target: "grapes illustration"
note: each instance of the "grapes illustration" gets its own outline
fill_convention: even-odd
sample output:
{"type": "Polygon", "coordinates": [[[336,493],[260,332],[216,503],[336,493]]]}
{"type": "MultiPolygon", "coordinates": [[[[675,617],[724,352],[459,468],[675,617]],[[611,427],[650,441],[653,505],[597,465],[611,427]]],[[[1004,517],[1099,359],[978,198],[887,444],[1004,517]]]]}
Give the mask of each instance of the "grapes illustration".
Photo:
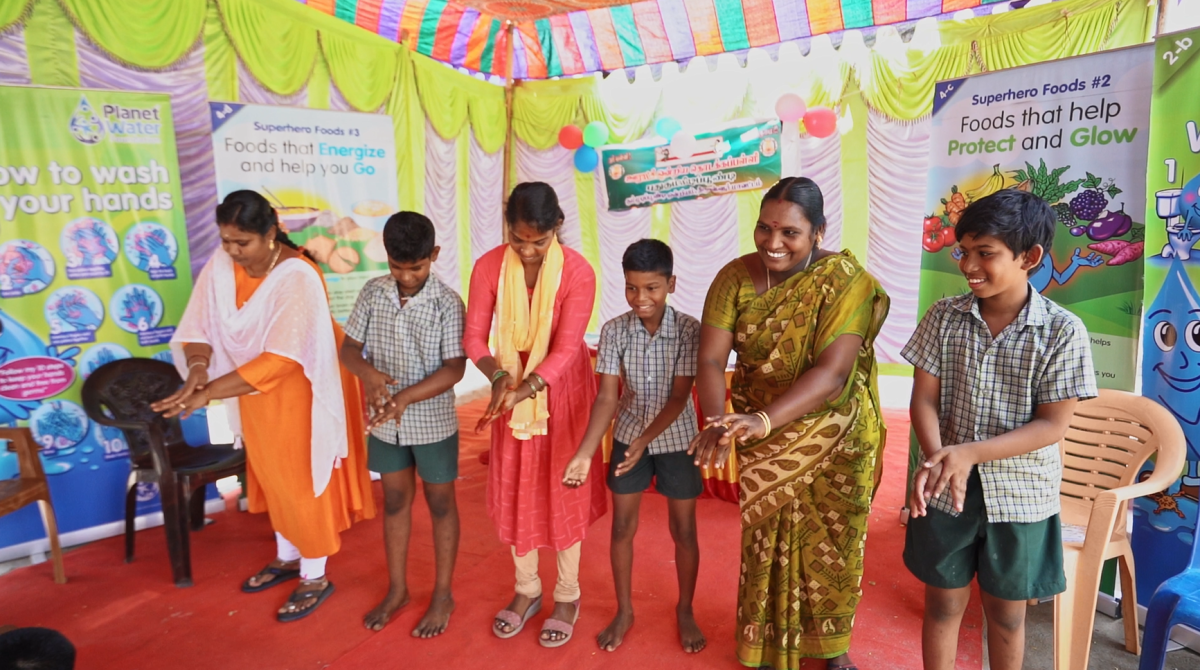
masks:
{"type": "Polygon", "coordinates": [[[1069,204],[1060,202],[1054,205],[1052,209],[1055,213],[1057,220],[1063,225],[1069,227],[1073,227],[1077,225],[1077,220],[1069,204]]]}
{"type": "Polygon", "coordinates": [[[1070,200],[1069,207],[1072,214],[1078,219],[1090,222],[1099,216],[1107,204],[1107,200],[1102,192],[1097,189],[1085,189],[1070,200]]]}

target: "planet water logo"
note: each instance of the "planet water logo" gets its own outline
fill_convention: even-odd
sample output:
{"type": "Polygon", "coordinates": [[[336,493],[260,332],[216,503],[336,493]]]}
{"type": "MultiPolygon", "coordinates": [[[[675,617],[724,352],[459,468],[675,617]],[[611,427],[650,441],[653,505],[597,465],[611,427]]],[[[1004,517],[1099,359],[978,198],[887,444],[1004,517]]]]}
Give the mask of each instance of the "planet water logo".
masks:
{"type": "Polygon", "coordinates": [[[84,144],[90,145],[95,144],[104,138],[105,130],[103,122],[96,114],[85,96],[81,96],[79,104],[69,122],[69,129],[75,139],[84,144]]]}
{"type": "Polygon", "coordinates": [[[163,120],[160,113],[160,104],[132,106],[109,103],[101,105],[99,115],[85,97],[81,96],[79,105],[70,120],[70,129],[74,137],[82,143],[90,145],[98,143],[106,137],[115,143],[144,144],[156,144],[160,142],[163,128],[163,120]]]}

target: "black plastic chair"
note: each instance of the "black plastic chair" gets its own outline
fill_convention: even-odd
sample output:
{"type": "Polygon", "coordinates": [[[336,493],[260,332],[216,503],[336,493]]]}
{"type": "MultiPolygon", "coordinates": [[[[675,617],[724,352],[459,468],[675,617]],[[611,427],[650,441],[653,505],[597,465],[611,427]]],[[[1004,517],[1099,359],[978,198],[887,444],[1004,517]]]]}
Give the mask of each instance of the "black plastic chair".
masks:
{"type": "Polygon", "coordinates": [[[188,446],[178,419],[165,419],[150,408],[151,403],[166,397],[179,389],[183,382],[173,365],[157,360],[133,358],[109,362],[92,373],[83,386],[82,403],[90,419],[101,425],[121,429],[129,445],[131,469],[126,496],[125,525],[126,563],[133,560],[137,483],[154,482],[159,488],[169,555],[175,584],[180,587],[192,586],[189,539],[189,530],[202,530],[204,523],[204,491],[207,484],[245,472],[245,453],[228,445],[188,446]]]}

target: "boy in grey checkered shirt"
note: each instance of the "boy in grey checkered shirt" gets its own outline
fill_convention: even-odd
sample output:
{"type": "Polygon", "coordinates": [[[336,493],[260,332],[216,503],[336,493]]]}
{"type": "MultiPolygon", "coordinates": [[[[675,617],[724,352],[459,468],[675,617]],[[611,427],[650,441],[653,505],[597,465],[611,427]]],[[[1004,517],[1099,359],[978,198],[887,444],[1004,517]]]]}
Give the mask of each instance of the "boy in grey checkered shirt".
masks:
{"type": "Polygon", "coordinates": [[[600,648],[614,652],[633,623],[631,584],[633,541],[637,528],[641,495],[654,481],[656,489],[667,498],[680,595],[676,611],[681,643],[687,653],[699,652],[707,643],[692,614],[692,600],[697,577],[699,557],[695,517],[695,501],[703,489],[700,470],[686,450],[699,429],[691,393],[697,369],[700,323],[666,304],[667,296],[674,291],[673,260],[669,246],[658,240],[641,240],[629,246],[622,260],[630,311],[609,321],[602,328],[596,371],[601,375],[600,390],[593,407],[587,431],[564,476],[564,484],[573,488],[585,483],[594,454],[616,414],[611,459],[607,481],[613,496],[611,556],[618,607],[616,617],[597,637],[600,648]]]}
{"type": "Polygon", "coordinates": [[[372,415],[368,445],[368,469],[381,474],[385,509],[384,533],[390,588],[383,601],[363,618],[366,628],[381,631],[395,611],[409,602],[406,580],[406,561],[411,522],[411,507],[416,488],[414,472],[420,475],[433,524],[436,578],[430,606],[412,633],[414,637],[430,638],[445,632],[454,604],[451,594],[451,580],[459,536],[459,523],[454,484],[458,471],[458,424],[453,387],[464,375],[466,359],[462,344],[465,311],[461,297],[430,272],[439,254],[433,225],[423,214],[402,211],[388,219],[382,235],[391,274],[370,280],[362,289],[346,325],[341,357],[343,364],[362,380],[372,415]]]}
{"type": "Polygon", "coordinates": [[[1057,217],[1044,201],[1029,193],[1009,188],[975,202],[965,210],[954,231],[959,242],[959,268],[967,280],[970,293],[941,300],[930,308],[901,354],[915,366],[910,415],[925,460],[913,481],[904,557],[908,569],[926,584],[923,653],[926,670],[953,670],[960,622],[968,600],[971,579],[978,578],[988,625],[989,659],[994,670],[1022,668],[1026,602],[1065,591],[1059,510],[1061,466],[1058,442],[1064,437],[1078,400],[1097,396],[1088,332],[1079,318],[1035,291],[1028,280],[1042,265],[1053,241],[1057,217]]]}

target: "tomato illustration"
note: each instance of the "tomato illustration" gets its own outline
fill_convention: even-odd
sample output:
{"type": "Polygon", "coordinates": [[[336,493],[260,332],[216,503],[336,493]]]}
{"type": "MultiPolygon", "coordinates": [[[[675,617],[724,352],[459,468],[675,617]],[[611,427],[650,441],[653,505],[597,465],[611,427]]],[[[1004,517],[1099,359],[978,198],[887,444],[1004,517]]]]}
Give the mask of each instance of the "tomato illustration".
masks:
{"type": "Polygon", "coordinates": [[[939,232],[942,244],[945,247],[953,246],[957,241],[955,234],[955,227],[944,227],[939,232]]]}
{"type": "Polygon", "coordinates": [[[936,230],[932,230],[925,233],[923,237],[923,247],[926,252],[936,253],[942,250],[944,246],[940,233],[936,230]]]}
{"type": "Polygon", "coordinates": [[[935,216],[925,218],[923,224],[923,230],[926,232],[937,230],[942,224],[941,218],[935,216]]]}

